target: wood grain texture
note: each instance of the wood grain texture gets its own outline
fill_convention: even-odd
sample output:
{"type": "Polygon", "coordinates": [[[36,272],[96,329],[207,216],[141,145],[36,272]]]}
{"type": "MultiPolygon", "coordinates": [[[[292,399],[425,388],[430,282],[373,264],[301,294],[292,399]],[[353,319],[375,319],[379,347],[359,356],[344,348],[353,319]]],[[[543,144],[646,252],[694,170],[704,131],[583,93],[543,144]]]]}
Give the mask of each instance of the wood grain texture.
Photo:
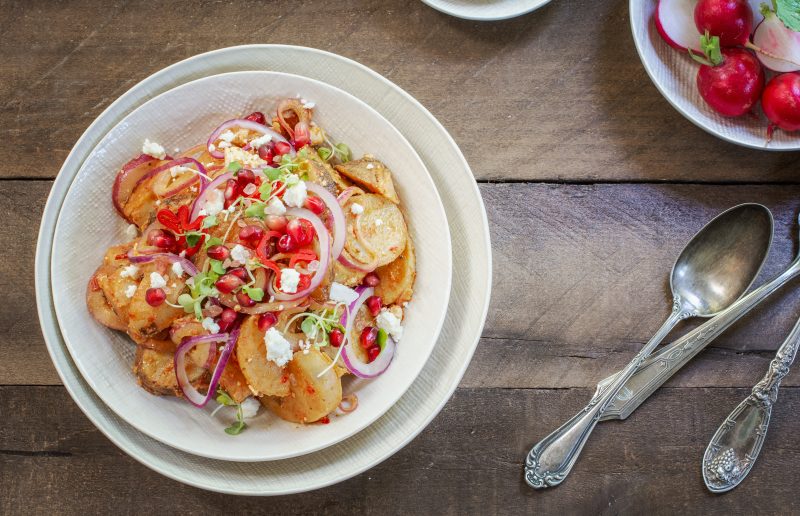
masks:
{"type": "Polygon", "coordinates": [[[166,6],[142,0],[112,4],[98,0],[65,3],[1,0],[0,10],[3,44],[0,48],[0,153],[24,155],[29,159],[0,167],[0,177],[54,177],[72,145],[92,120],[124,91],[161,68],[199,53],[227,46],[252,43],[279,43],[316,47],[350,57],[376,70],[415,96],[438,117],[460,145],[479,179],[741,182],[796,182],[800,153],[773,153],[745,149],[720,141],[690,123],[668,105],[648,79],[634,49],[628,23],[626,0],[553,2],[531,15],[494,24],[452,19],[416,1],[395,0],[268,2],[249,0],[230,3],[175,1],[166,6]],[[49,30],[40,30],[44,19],[49,30]]]}
{"type": "Polygon", "coordinates": [[[735,491],[720,497],[706,492],[701,480],[700,461],[708,438],[729,411],[748,392],[744,389],[692,389],[694,396],[687,400],[686,389],[665,389],[627,421],[600,424],[569,479],[558,488],[542,492],[529,489],[522,481],[522,458],[532,443],[575,412],[589,394],[587,390],[459,389],[445,409],[417,439],[384,463],[339,485],[303,495],[265,499],[219,495],[184,486],[148,470],[118,450],[87,421],[61,387],[0,387],[0,500],[0,514],[104,513],[113,506],[118,514],[141,514],[165,512],[246,514],[267,512],[277,514],[640,514],[643,510],[655,514],[791,514],[800,510],[794,482],[800,457],[800,445],[793,437],[793,416],[800,408],[800,388],[784,389],[775,411],[766,444],[751,477],[735,491]]]}

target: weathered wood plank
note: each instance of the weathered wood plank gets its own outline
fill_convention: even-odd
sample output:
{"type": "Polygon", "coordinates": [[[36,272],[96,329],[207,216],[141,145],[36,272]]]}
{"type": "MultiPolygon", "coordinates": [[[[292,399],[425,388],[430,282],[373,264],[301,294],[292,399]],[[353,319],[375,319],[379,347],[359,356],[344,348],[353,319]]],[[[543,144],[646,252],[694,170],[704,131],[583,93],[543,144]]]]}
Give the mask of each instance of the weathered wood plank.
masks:
{"type": "MultiPolygon", "coordinates": [[[[781,186],[603,185],[481,184],[489,216],[495,264],[493,298],[484,337],[464,385],[473,386],[522,387],[589,387],[623,365],[660,324],[670,308],[666,277],[680,249],[697,229],[721,210],[744,201],[760,201],[772,208],[777,220],[773,250],[759,282],[774,275],[792,259],[796,229],[794,218],[800,187],[781,186]]],[[[19,271],[32,270],[37,221],[51,184],[46,181],[3,181],[0,196],[6,208],[7,231],[0,233],[0,319],[6,330],[0,334],[0,384],[55,384],[59,381],[45,350],[35,314],[32,276],[19,271]]],[[[709,352],[675,379],[675,386],[752,386],[790,329],[800,309],[792,284],[716,341],[709,352]]],[[[785,381],[790,385],[800,385],[800,373],[792,373],[785,381]]]]}
{"type": "Polygon", "coordinates": [[[462,147],[478,179],[528,179],[742,181],[797,181],[799,153],[773,153],[744,149],[715,139],[687,121],[664,100],[645,74],[630,37],[626,0],[555,2],[528,16],[497,23],[479,23],[450,18],[418,2],[383,0],[267,3],[251,0],[230,3],[173,1],[168,10],[156,3],[138,0],[109,7],[100,0],[64,3],[36,0],[29,2],[0,1],[0,25],[3,29],[3,44],[0,48],[0,153],[27,157],[0,167],[1,177],[53,177],[79,135],[104,108],[137,82],[168,65],[201,52],[244,43],[280,43],[316,47],[351,57],[378,71],[414,95],[442,121],[462,147]]]}
{"type": "Polygon", "coordinates": [[[730,409],[748,392],[743,389],[692,389],[690,398],[685,389],[665,389],[626,422],[600,424],[569,479],[557,488],[538,493],[522,484],[522,459],[530,446],[580,407],[589,391],[570,390],[459,389],[445,409],[419,437],[383,464],[342,484],[306,495],[261,499],[218,495],[182,485],[150,471],[122,453],[90,424],[60,387],[0,387],[0,506],[2,514],[106,513],[112,504],[120,515],[162,512],[167,507],[189,514],[215,512],[297,514],[531,514],[633,514],[645,509],[655,514],[785,514],[800,511],[794,480],[800,458],[800,445],[794,438],[798,424],[793,416],[800,408],[800,388],[783,389],[764,448],[753,474],[736,490],[721,497],[708,494],[701,481],[700,460],[708,439],[730,409]]]}

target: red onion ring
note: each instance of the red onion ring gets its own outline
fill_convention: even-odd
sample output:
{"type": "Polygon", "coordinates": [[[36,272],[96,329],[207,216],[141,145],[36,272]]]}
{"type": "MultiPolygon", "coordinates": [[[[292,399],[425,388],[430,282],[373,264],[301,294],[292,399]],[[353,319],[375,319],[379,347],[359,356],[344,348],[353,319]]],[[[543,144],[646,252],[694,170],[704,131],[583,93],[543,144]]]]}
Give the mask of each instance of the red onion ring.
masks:
{"type": "Polygon", "coordinates": [[[346,413],[350,413],[354,411],[358,406],[358,399],[357,394],[353,393],[343,397],[338,407],[342,412],[346,413]],[[346,402],[347,406],[343,406],[346,402]]]}
{"type": "Polygon", "coordinates": [[[153,191],[159,196],[163,198],[169,198],[174,196],[199,181],[202,177],[197,174],[192,174],[188,179],[183,181],[176,185],[172,185],[168,190],[165,184],[163,186],[157,182],[153,186],[153,191]]]}
{"type": "Polygon", "coordinates": [[[356,352],[352,350],[351,332],[353,323],[361,306],[365,303],[366,299],[374,294],[374,289],[370,287],[366,288],[358,287],[356,291],[360,291],[360,295],[349,307],[343,314],[340,323],[345,327],[346,343],[342,345],[341,356],[347,368],[355,375],[360,378],[368,379],[377,377],[388,369],[395,353],[396,343],[391,337],[387,338],[386,344],[384,348],[372,363],[366,363],[361,360],[356,352]],[[351,315],[348,319],[348,313],[351,315]]]}
{"type": "Polygon", "coordinates": [[[124,165],[116,177],[112,189],[112,201],[117,212],[124,218],[128,220],[124,213],[123,208],[136,186],[140,183],[141,178],[149,172],[150,168],[143,165],[160,160],[147,154],[142,154],[138,157],[133,159],[124,165]]]}
{"type": "Polygon", "coordinates": [[[190,276],[194,276],[198,274],[198,270],[194,264],[188,259],[172,253],[157,253],[142,255],[134,255],[133,250],[129,250],[127,255],[130,262],[133,263],[145,263],[150,262],[157,258],[165,258],[173,263],[180,263],[184,271],[190,276]]]}
{"type": "Polygon", "coordinates": [[[307,190],[318,196],[326,205],[331,213],[333,221],[333,243],[331,249],[331,255],[332,259],[338,259],[344,247],[346,232],[346,222],[344,213],[336,197],[323,187],[310,181],[305,181],[307,190]]]}
{"type": "Polygon", "coordinates": [[[175,353],[174,364],[177,382],[187,400],[194,405],[200,408],[204,407],[215,394],[218,383],[239,336],[239,329],[238,327],[229,334],[215,334],[190,338],[181,343],[175,353]],[[199,342],[219,342],[227,339],[225,346],[214,370],[206,395],[201,394],[189,381],[186,371],[187,353],[199,342]]]}
{"type": "Polygon", "coordinates": [[[202,185],[199,193],[193,203],[190,218],[190,220],[196,220],[199,215],[200,210],[204,207],[208,200],[208,195],[213,191],[221,184],[225,183],[228,179],[232,179],[235,175],[231,172],[228,172],[217,177],[205,185],[202,185]]]}
{"type": "MultiPolygon", "coordinates": [[[[275,140],[287,143],[290,143],[279,134],[265,125],[246,119],[232,119],[223,123],[212,132],[207,141],[207,146],[209,154],[214,157],[219,159],[224,158],[224,152],[216,150],[211,150],[211,147],[223,132],[233,127],[237,127],[246,129],[263,134],[269,134],[275,140]]],[[[294,156],[294,152],[292,149],[292,156],[294,156]]]]}
{"type": "Polygon", "coordinates": [[[309,210],[301,208],[292,208],[286,211],[286,215],[308,220],[312,225],[316,232],[319,245],[319,258],[320,264],[318,269],[312,278],[308,287],[302,290],[292,294],[288,294],[275,289],[273,280],[268,283],[268,290],[270,295],[281,301],[292,301],[305,297],[315,290],[322,282],[327,274],[331,256],[330,235],[321,220],[314,213],[309,210]]]}
{"type": "Polygon", "coordinates": [[[344,190],[338,195],[337,200],[340,206],[344,206],[349,199],[355,192],[355,186],[350,186],[344,190]]]}
{"type": "Polygon", "coordinates": [[[343,265],[349,268],[362,272],[369,273],[374,271],[377,267],[377,257],[373,261],[368,264],[362,264],[352,259],[346,251],[343,251],[338,258],[338,261],[343,265]]]}

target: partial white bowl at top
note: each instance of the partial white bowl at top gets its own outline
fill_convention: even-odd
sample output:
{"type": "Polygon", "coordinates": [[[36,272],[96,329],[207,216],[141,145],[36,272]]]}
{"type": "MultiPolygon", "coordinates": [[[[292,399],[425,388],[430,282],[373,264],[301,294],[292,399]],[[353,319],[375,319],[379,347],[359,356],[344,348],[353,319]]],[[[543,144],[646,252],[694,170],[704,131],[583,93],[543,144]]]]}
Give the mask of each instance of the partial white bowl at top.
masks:
{"type": "MultiPolygon", "coordinates": [[[[723,117],[711,109],[700,96],[696,84],[696,76],[699,64],[692,60],[687,52],[682,52],[671,47],[660,36],[654,24],[654,15],[659,0],[630,0],[629,5],[631,27],[636,48],[646,71],[657,88],[670,104],[689,120],[706,131],[726,141],[751,148],[778,151],[800,150],[800,133],[788,133],[776,129],[771,140],[768,144],[767,129],[769,122],[761,112],[759,103],[754,110],[758,117],[743,116],[734,118],[723,117]]],[[[762,19],[760,13],[754,12],[755,25],[762,19]]],[[[758,2],[750,1],[751,5],[758,2]]]]}
{"type": "Polygon", "coordinates": [[[409,142],[385,119],[362,101],[325,83],[290,74],[256,71],[221,74],[193,81],[162,94],[139,107],[113,128],[90,154],[67,193],[55,231],[51,266],[54,305],[62,333],[72,358],[86,381],[109,408],[139,431],[174,448],[208,458],[245,462],[284,459],[323,449],[357,433],[381,416],[399,399],[421,371],[436,342],[447,310],[451,283],[451,241],[444,209],[430,175],[409,142]],[[200,410],[179,398],[153,396],[138,386],[131,370],[136,346],[126,335],[102,327],[91,318],[83,302],[86,285],[108,246],[125,241],[124,230],[128,225],[117,216],[110,200],[112,182],[120,166],[139,153],[145,137],[164,144],[170,152],[174,147],[185,149],[204,141],[219,123],[255,110],[272,111],[278,98],[297,95],[315,102],[315,120],[337,140],[348,143],[356,157],[370,152],[391,167],[417,252],[418,266],[414,300],[407,306],[404,335],[389,370],[375,380],[346,382],[345,391],[358,393],[359,407],[347,416],[331,418],[330,424],[297,425],[281,420],[263,409],[243,433],[232,437],[223,431],[234,420],[230,407],[211,417],[215,402],[200,410]]]}

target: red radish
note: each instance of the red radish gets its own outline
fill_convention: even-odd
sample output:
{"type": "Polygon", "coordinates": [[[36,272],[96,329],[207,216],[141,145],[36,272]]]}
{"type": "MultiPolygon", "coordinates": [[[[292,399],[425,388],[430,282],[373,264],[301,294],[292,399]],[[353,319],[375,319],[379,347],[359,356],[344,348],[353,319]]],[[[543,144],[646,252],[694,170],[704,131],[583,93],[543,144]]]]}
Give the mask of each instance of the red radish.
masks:
{"type": "Polygon", "coordinates": [[[800,130],[800,73],[794,72],[779,75],[770,80],[763,92],[762,99],[762,107],[766,115],[772,124],[786,131],[795,131],[800,130]]]}
{"type": "Polygon", "coordinates": [[[744,46],[749,40],[753,25],[753,14],[746,0],[699,0],[694,10],[694,19],[696,27],[700,33],[708,33],[714,36],[718,36],[722,47],[744,46]]]}
{"type": "Polygon", "coordinates": [[[759,99],[764,88],[765,74],[758,60],[747,50],[737,48],[719,49],[719,37],[706,35],[701,38],[706,59],[693,54],[693,58],[700,62],[701,66],[697,74],[697,86],[701,96],[711,108],[724,116],[739,116],[748,112],[759,99]]]}
{"type": "Polygon", "coordinates": [[[800,33],[789,29],[769,7],[760,11],[764,16],[764,21],[757,26],[753,38],[753,44],[757,51],[757,58],[768,68],[777,72],[788,72],[800,70],[800,33]]]}
{"type": "Polygon", "coordinates": [[[699,42],[700,34],[695,27],[694,18],[695,0],[659,0],[655,13],[654,22],[657,30],[663,39],[672,47],[682,51],[689,49],[699,50],[699,42]]]}

